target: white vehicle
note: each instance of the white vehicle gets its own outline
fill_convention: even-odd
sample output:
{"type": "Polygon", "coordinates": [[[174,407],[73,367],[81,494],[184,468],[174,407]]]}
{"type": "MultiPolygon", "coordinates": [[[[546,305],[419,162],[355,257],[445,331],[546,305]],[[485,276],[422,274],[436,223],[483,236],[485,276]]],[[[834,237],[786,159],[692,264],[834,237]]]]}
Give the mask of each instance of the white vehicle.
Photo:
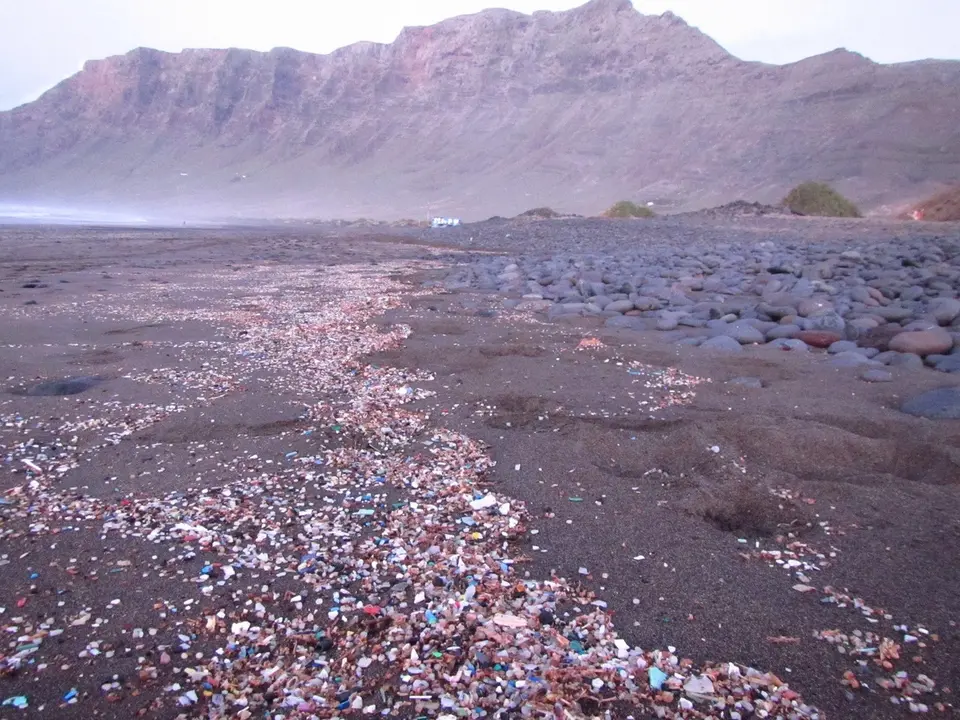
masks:
{"type": "Polygon", "coordinates": [[[431,222],[431,227],[435,228],[446,227],[454,227],[460,225],[460,218],[438,217],[434,217],[431,222]]]}

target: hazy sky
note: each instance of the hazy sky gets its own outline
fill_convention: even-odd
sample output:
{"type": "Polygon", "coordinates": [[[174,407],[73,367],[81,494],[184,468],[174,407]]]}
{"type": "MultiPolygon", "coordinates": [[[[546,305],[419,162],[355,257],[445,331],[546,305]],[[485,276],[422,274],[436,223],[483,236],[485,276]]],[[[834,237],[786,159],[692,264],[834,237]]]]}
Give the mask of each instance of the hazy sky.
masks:
{"type": "MultiPolygon", "coordinates": [[[[358,40],[392,41],[403,26],[431,24],[445,18],[497,5],[528,13],[538,9],[563,10],[582,4],[582,0],[0,0],[0,110],[32,100],[49,87],[79,70],[85,60],[120,54],[141,45],[173,51],[188,47],[240,47],[264,50],[279,46],[324,53],[358,40]]],[[[896,62],[930,57],[960,59],[960,0],[736,0],[633,0],[640,12],[658,14],[669,9],[703,30],[738,57],[782,64],[842,46],[881,62],[896,62]]]]}

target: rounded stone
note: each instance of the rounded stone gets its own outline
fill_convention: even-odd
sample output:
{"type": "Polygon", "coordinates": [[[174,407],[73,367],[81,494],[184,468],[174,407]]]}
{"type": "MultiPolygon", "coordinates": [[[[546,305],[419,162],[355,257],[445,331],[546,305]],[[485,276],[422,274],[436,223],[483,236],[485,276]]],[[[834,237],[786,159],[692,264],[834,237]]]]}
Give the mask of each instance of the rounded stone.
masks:
{"type": "Polygon", "coordinates": [[[862,380],[873,383],[890,382],[893,380],[893,375],[888,371],[877,368],[871,368],[864,371],[862,375],[860,376],[862,380]]]}
{"type": "Polygon", "coordinates": [[[809,346],[806,343],[799,339],[793,338],[779,338],[768,343],[768,346],[787,351],[800,351],[804,352],[809,350],[809,346]]]}
{"type": "Polygon", "coordinates": [[[890,349],[889,345],[892,339],[903,332],[902,328],[898,325],[892,324],[885,324],[867,331],[858,338],[858,344],[863,347],[874,347],[882,352],[890,349]]]}
{"type": "Polygon", "coordinates": [[[639,296],[632,300],[634,305],[638,310],[657,310],[661,308],[662,304],[658,299],[644,296],[639,296]]]}
{"type": "Polygon", "coordinates": [[[841,340],[830,345],[827,349],[830,354],[836,354],[849,351],[855,352],[857,348],[856,342],[841,340]]]}
{"type": "Polygon", "coordinates": [[[860,317],[862,318],[856,318],[848,322],[847,325],[856,329],[862,333],[865,333],[879,326],[878,321],[874,318],[860,317]]]}
{"type": "Polygon", "coordinates": [[[912,398],[901,405],[901,411],[908,414],[933,419],[960,419],[960,387],[950,387],[937,389],[926,392],[912,398]]]}
{"type": "Polygon", "coordinates": [[[891,359],[885,363],[890,366],[903,367],[911,369],[924,369],[924,364],[920,356],[910,353],[895,353],[891,359]]]}
{"type": "Polygon", "coordinates": [[[741,352],[742,348],[741,344],[733,338],[726,335],[720,335],[706,339],[700,346],[702,348],[716,351],[735,352],[741,352]]]}
{"type": "Polygon", "coordinates": [[[827,313],[833,310],[833,305],[830,301],[823,298],[807,298],[800,301],[797,306],[797,313],[803,317],[810,317],[822,314],[827,313]]]}
{"type": "Polygon", "coordinates": [[[937,322],[927,319],[916,319],[903,326],[903,331],[920,331],[933,330],[939,327],[937,322]]]}
{"type": "Polygon", "coordinates": [[[879,316],[889,322],[897,322],[908,318],[913,315],[913,311],[907,308],[900,306],[890,305],[890,306],[874,308],[871,310],[871,314],[879,316]]]}
{"type": "Polygon", "coordinates": [[[805,323],[805,329],[810,330],[832,332],[843,336],[845,330],[846,324],[843,318],[838,314],[833,311],[822,314],[806,318],[805,323]]]}
{"type": "Polygon", "coordinates": [[[800,326],[789,324],[791,325],[779,325],[767,331],[765,335],[768,340],[774,340],[780,338],[794,338],[801,330],[800,326]]]}
{"type": "Polygon", "coordinates": [[[827,348],[834,343],[843,339],[839,333],[826,331],[812,330],[803,330],[796,334],[796,338],[811,346],[819,348],[827,348]]]}
{"type": "Polygon", "coordinates": [[[757,306],[757,311],[766,315],[771,318],[778,320],[784,317],[793,315],[797,312],[792,306],[779,306],[766,303],[762,303],[757,306]]]}
{"type": "Polygon", "coordinates": [[[938,371],[948,373],[960,373],[960,355],[951,354],[938,358],[934,364],[934,368],[938,371]]]}
{"type": "Polygon", "coordinates": [[[629,300],[616,300],[618,301],[609,302],[603,309],[614,312],[623,313],[633,309],[635,307],[633,302],[629,300]]]}
{"type": "Polygon", "coordinates": [[[733,338],[741,344],[759,344],[764,342],[765,338],[762,332],[751,325],[736,323],[729,326],[722,331],[723,335],[733,338]]]}
{"type": "Polygon", "coordinates": [[[940,298],[932,303],[932,315],[937,322],[941,325],[947,326],[955,319],[960,316],[960,300],[952,298],[940,298]]]}
{"type": "Polygon", "coordinates": [[[889,349],[899,352],[910,353],[922,356],[933,354],[945,354],[953,347],[953,337],[944,330],[937,329],[901,333],[892,338],[889,343],[889,349]]]}

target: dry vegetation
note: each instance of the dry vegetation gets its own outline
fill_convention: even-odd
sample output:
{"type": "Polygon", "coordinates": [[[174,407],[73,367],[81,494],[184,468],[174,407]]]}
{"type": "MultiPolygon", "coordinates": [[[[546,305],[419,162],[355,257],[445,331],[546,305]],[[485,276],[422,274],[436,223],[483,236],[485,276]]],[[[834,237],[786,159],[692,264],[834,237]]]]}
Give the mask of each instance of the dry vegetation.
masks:
{"type": "Polygon", "coordinates": [[[647,218],[654,217],[655,213],[647,207],[630,201],[624,200],[616,203],[603,213],[603,217],[614,218],[647,218]]]}
{"type": "Polygon", "coordinates": [[[811,216],[858,218],[862,216],[858,208],[851,202],[827,184],[814,182],[806,182],[794,188],[786,197],[782,203],[795,214],[811,216]]]}
{"type": "Polygon", "coordinates": [[[561,214],[549,207],[540,207],[531,209],[519,214],[516,218],[537,219],[554,219],[562,216],[561,214]]]}

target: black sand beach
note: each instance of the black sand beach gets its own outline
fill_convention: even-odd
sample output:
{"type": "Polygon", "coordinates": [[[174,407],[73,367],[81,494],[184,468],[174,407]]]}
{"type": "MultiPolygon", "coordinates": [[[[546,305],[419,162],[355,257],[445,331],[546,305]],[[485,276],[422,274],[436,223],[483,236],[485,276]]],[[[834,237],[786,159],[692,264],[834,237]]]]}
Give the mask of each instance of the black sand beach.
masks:
{"type": "MultiPolygon", "coordinates": [[[[903,401],[931,389],[957,386],[957,375],[922,367],[889,367],[889,382],[863,382],[861,366],[833,367],[824,352],[794,353],[763,345],[735,354],[711,353],[658,331],[613,327],[589,313],[557,318],[511,306],[495,289],[442,289],[452,271],[540,245],[552,223],[439,232],[302,227],[203,229],[0,228],[0,559],[2,563],[0,717],[721,717],[893,718],[918,712],[952,716],[959,677],[960,420],[918,418],[900,411],[903,401]]],[[[714,232],[775,239],[773,225],[706,230],[694,220],[650,226],[680,239],[714,232]]],[[[914,226],[863,224],[841,231],[880,244],[902,243],[914,226]]],[[[617,243],[639,226],[610,224],[617,243]]]]}

